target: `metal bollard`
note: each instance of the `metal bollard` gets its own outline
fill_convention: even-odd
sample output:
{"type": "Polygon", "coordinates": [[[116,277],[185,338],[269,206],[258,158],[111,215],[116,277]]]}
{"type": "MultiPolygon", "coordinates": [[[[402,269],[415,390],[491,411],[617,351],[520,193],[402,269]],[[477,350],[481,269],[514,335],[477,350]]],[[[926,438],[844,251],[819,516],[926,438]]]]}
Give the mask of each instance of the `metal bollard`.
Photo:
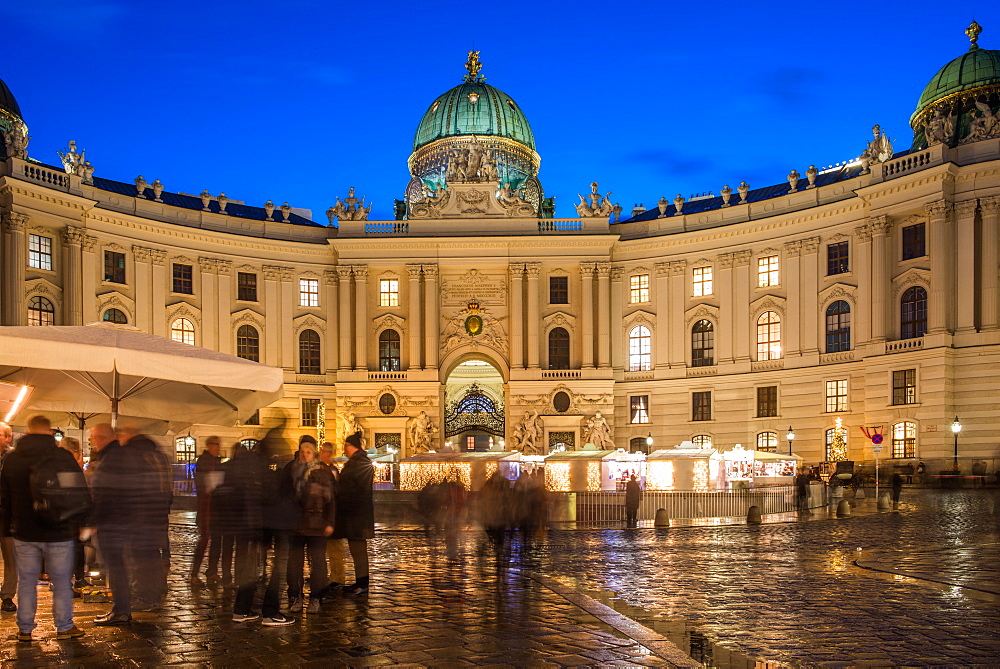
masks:
{"type": "Polygon", "coordinates": [[[847,517],[851,516],[851,508],[849,500],[841,500],[838,504],[836,513],[838,517],[847,517]]]}
{"type": "Polygon", "coordinates": [[[668,513],[666,509],[661,508],[656,510],[654,520],[654,527],[669,527],[670,523],[670,519],[668,513]]]}
{"type": "Polygon", "coordinates": [[[758,525],[762,523],[762,517],[760,509],[757,505],[753,505],[748,509],[747,516],[747,524],[758,525]]]}
{"type": "Polygon", "coordinates": [[[892,504],[890,498],[890,492],[882,492],[879,496],[877,502],[877,506],[878,510],[888,510],[892,508],[892,504]]]}

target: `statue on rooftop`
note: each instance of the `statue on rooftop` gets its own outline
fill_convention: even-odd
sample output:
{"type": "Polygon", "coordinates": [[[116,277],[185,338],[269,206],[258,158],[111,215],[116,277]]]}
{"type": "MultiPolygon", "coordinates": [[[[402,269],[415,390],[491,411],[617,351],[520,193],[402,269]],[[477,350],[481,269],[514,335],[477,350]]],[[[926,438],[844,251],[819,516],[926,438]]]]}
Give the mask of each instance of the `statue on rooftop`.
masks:
{"type": "Polygon", "coordinates": [[[590,184],[591,191],[586,198],[583,195],[577,194],[580,199],[580,203],[576,205],[578,216],[582,218],[595,217],[609,217],[613,211],[613,205],[610,199],[612,191],[608,191],[603,198],[598,191],[599,184],[595,181],[590,184]],[[589,204],[586,200],[590,200],[589,204]]]}
{"type": "Polygon", "coordinates": [[[329,215],[332,211],[332,215],[342,221],[358,221],[367,220],[371,207],[370,203],[366,208],[364,204],[364,198],[358,199],[355,195],[355,189],[352,185],[349,189],[348,196],[341,201],[339,198],[328,214],[329,215]]]}
{"type": "Polygon", "coordinates": [[[80,169],[85,160],[85,150],[77,153],[77,146],[75,141],[71,140],[68,144],[68,149],[57,152],[62,162],[66,174],[82,176],[80,169]]]}
{"type": "Polygon", "coordinates": [[[21,159],[27,159],[27,147],[32,137],[26,135],[26,131],[23,125],[15,122],[9,129],[4,130],[4,140],[6,147],[8,156],[21,159]]]}

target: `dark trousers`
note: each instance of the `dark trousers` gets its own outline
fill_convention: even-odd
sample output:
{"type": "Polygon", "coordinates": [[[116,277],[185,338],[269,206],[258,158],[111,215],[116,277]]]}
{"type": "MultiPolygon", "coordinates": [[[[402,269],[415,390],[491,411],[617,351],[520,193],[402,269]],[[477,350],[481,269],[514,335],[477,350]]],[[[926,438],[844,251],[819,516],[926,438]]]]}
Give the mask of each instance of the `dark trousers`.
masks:
{"type": "Polygon", "coordinates": [[[268,564],[268,553],[271,552],[271,570],[262,603],[262,614],[264,618],[272,617],[280,612],[280,600],[281,586],[286,577],[288,561],[289,543],[289,532],[285,530],[267,529],[266,527],[263,531],[261,546],[262,559],[264,564],[268,564]]]}
{"type": "Polygon", "coordinates": [[[135,533],[124,528],[101,527],[99,531],[102,556],[113,598],[112,614],[126,616],[131,614],[131,585],[126,560],[126,550],[129,540],[135,533]]]}
{"type": "Polygon", "coordinates": [[[136,603],[143,607],[156,606],[161,605],[167,592],[167,578],[171,559],[169,547],[168,527],[165,522],[157,525],[150,525],[132,533],[126,549],[126,560],[130,575],[131,587],[136,603]]]}
{"type": "Polygon", "coordinates": [[[237,588],[233,610],[235,614],[250,614],[258,582],[260,551],[260,536],[248,534],[238,534],[233,537],[233,541],[235,556],[235,581],[237,588]]]}
{"type": "Polygon", "coordinates": [[[638,507],[626,506],[626,523],[627,527],[637,527],[637,523],[638,507]]]}
{"type": "Polygon", "coordinates": [[[293,533],[289,541],[289,551],[287,575],[290,600],[303,597],[305,555],[308,550],[310,565],[310,598],[319,598],[328,584],[326,558],[326,536],[305,536],[293,533]]]}
{"type": "Polygon", "coordinates": [[[232,580],[232,574],[234,547],[234,535],[211,532],[208,553],[208,566],[205,574],[210,577],[220,576],[218,567],[221,557],[221,575],[224,581],[232,580]]]}

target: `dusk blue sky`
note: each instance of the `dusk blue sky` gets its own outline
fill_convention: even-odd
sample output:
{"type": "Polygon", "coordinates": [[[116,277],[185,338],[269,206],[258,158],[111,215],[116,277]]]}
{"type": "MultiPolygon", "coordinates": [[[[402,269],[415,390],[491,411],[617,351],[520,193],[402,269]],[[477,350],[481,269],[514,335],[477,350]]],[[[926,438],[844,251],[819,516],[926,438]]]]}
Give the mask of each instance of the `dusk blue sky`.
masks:
{"type": "Polygon", "coordinates": [[[12,0],[0,4],[5,46],[0,75],[15,95],[31,131],[31,157],[57,165],[56,151],[75,138],[101,177],[130,182],[138,175],[162,181],[168,190],[197,194],[204,189],[255,205],[271,200],[312,209],[314,221],[327,223],[323,212],[351,186],[374,203],[371,219],[391,218],[393,198],[401,197],[409,177],[406,164],[417,123],[435,97],[461,82],[468,49],[480,50],[486,80],[518,101],[534,130],[546,195],[557,197],[557,217],[575,217],[573,205],[594,179],[624,207],[711,190],[746,180],[754,188],[785,181],[788,172],[855,158],[871,137],[871,125],[881,123],[900,150],[910,146],[909,117],[924,86],[940,67],[969,48],[964,31],[974,16],[984,29],[979,45],[1000,50],[1000,3],[884,2],[642,3],[431,3],[205,2],[139,3],[110,0],[12,0]]]}

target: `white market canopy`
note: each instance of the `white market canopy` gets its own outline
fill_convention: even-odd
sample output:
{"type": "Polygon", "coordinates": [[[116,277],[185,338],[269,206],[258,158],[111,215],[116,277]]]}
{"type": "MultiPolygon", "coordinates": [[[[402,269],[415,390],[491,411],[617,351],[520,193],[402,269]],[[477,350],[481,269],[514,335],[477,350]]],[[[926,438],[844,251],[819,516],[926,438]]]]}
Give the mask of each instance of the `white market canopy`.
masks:
{"type": "Polygon", "coordinates": [[[283,396],[283,373],[280,369],[138,331],[111,326],[0,326],[0,381],[32,386],[31,393],[22,411],[69,412],[80,414],[121,414],[158,419],[180,424],[232,425],[283,396]]]}

